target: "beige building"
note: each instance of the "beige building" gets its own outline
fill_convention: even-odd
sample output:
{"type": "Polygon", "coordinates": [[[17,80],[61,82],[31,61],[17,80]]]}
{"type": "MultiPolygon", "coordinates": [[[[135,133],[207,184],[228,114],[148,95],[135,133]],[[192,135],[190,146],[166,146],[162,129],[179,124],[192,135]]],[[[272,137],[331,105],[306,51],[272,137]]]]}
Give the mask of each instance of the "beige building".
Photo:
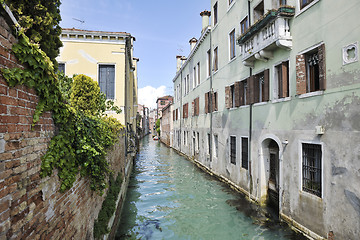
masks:
{"type": "Polygon", "coordinates": [[[85,74],[98,82],[102,92],[106,93],[107,99],[113,99],[116,105],[122,109],[122,114],[112,114],[125,125],[135,132],[136,128],[137,98],[137,65],[138,59],[133,57],[133,43],[135,39],[131,34],[123,32],[110,32],[81,30],[72,28],[74,29],[62,29],[61,39],[63,46],[60,50],[60,54],[57,59],[59,63],[59,70],[64,72],[68,76],[72,76],[75,74],[85,74]]]}

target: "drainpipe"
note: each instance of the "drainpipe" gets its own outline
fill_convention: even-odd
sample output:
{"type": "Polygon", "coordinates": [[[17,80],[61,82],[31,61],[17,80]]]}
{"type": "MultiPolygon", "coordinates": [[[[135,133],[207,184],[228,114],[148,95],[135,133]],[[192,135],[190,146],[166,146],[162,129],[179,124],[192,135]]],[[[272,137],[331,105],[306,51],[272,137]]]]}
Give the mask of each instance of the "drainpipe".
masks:
{"type": "MultiPolygon", "coordinates": [[[[251,162],[252,152],[252,121],[253,121],[252,117],[253,107],[253,103],[250,104],[249,129],[249,146],[248,144],[249,151],[248,149],[249,155],[249,175],[250,179],[249,194],[249,199],[251,199],[251,195],[253,186],[252,171],[251,165],[252,161],[251,162]]],[[[252,69],[250,66],[250,70],[249,72],[250,78],[252,75],[252,69]]],[[[249,85],[250,87],[250,84],[249,85]]]]}
{"type": "MultiPolygon", "coordinates": [[[[125,95],[124,108],[125,114],[124,112],[125,118],[124,116],[125,120],[126,131],[125,138],[125,156],[129,155],[128,154],[128,141],[129,143],[128,136],[128,132],[127,111],[128,106],[127,99],[127,86],[128,88],[127,79],[128,75],[129,75],[127,66],[126,65],[129,64],[128,61],[125,60],[125,95]]],[[[126,38],[125,41],[125,57],[126,59],[128,44],[128,38],[126,38]]]]}
{"type": "Polygon", "coordinates": [[[212,85],[213,81],[212,60],[212,31],[211,29],[209,33],[210,35],[210,71],[210,96],[209,100],[210,108],[210,141],[209,145],[210,157],[210,162],[212,162],[213,158],[212,144],[213,126],[213,110],[214,112],[213,105],[213,89],[212,85]]]}
{"type": "Polygon", "coordinates": [[[181,138],[182,130],[181,125],[182,127],[182,121],[183,117],[181,113],[182,107],[182,102],[183,96],[182,92],[183,88],[182,79],[183,81],[182,76],[182,71],[180,67],[180,69],[180,97],[180,103],[179,114],[180,120],[179,118],[180,122],[180,138],[179,151],[181,152],[182,139],[181,138]]]}

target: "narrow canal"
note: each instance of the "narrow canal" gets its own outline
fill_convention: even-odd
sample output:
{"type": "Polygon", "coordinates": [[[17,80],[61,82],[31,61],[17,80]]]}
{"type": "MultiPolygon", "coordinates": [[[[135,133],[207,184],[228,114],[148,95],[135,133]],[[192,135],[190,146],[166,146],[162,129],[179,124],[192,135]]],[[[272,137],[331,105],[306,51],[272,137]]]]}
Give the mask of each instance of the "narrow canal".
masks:
{"type": "Polygon", "coordinates": [[[116,239],[202,239],[206,240],[217,239],[225,240],[230,239],[254,239],[259,240],[272,239],[306,239],[292,232],[287,226],[280,225],[276,218],[272,218],[270,213],[254,204],[250,204],[242,195],[230,189],[223,183],[210,176],[199,169],[192,163],[164,145],[147,137],[141,141],[140,151],[135,163],[119,228],[116,235],[116,239]]]}

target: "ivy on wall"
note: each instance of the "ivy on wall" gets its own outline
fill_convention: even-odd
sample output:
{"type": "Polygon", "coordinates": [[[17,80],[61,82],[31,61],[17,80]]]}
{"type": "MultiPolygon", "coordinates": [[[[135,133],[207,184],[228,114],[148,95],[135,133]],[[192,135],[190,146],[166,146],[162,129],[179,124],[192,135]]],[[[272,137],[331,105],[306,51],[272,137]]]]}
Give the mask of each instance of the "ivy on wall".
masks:
{"type": "MultiPolygon", "coordinates": [[[[95,115],[93,112],[78,107],[79,102],[76,102],[81,96],[73,98],[76,103],[70,104],[66,98],[62,93],[59,82],[58,75],[55,73],[53,63],[45,53],[40,49],[38,45],[30,42],[29,38],[25,35],[23,30],[19,30],[18,44],[13,45],[12,50],[19,61],[25,68],[0,69],[10,88],[17,85],[24,85],[35,89],[39,97],[39,101],[33,116],[33,124],[37,123],[41,115],[45,111],[52,111],[54,122],[57,128],[57,134],[51,139],[47,153],[42,157],[41,174],[42,177],[51,176],[54,169],[58,169],[58,175],[61,181],[60,191],[64,191],[72,187],[78,173],[82,175],[90,178],[90,188],[102,194],[107,185],[107,178],[110,172],[109,168],[109,164],[106,159],[106,149],[115,144],[119,131],[122,127],[120,123],[116,120],[103,114],[104,111],[107,107],[118,112],[120,110],[113,106],[113,103],[106,103],[104,96],[98,95],[98,99],[93,101],[98,102],[98,109],[95,115]]],[[[85,80],[81,84],[88,84],[85,80]]],[[[78,78],[88,79],[82,76],[78,78]]]]}

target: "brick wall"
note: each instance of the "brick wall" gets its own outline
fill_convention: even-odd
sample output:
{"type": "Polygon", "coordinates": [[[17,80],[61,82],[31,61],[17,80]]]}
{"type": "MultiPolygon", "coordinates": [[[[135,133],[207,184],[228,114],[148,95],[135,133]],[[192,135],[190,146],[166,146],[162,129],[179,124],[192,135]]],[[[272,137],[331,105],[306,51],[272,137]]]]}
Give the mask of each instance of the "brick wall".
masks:
{"type": "MultiPolygon", "coordinates": [[[[89,181],[84,178],[78,178],[74,184],[73,188],[64,193],[58,192],[60,184],[56,171],[51,177],[40,179],[41,156],[46,152],[49,142],[55,131],[55,127],[50,112],[44,113],[35,127],[31,128],[33,114],[39,99],[34,90],[23,86],[9,88],[4,79],[0,76],[0,202],[0,240],[9,239],[91,239],[93,235],[93,223],[97,216],[104,198],[91,191],[89,187],[89,181]]],[[[10,31],[9,21],[4,19],[2,14],[0,18],[0,68],[21,67],[11,52],[11,46],[17,41],[10,31]]],[[[108,157],[116,176],[119,171],[124,172],[125,167],[124,144],[125,139],[121,138],[120,143],[113,149],[108,157]]]]}

